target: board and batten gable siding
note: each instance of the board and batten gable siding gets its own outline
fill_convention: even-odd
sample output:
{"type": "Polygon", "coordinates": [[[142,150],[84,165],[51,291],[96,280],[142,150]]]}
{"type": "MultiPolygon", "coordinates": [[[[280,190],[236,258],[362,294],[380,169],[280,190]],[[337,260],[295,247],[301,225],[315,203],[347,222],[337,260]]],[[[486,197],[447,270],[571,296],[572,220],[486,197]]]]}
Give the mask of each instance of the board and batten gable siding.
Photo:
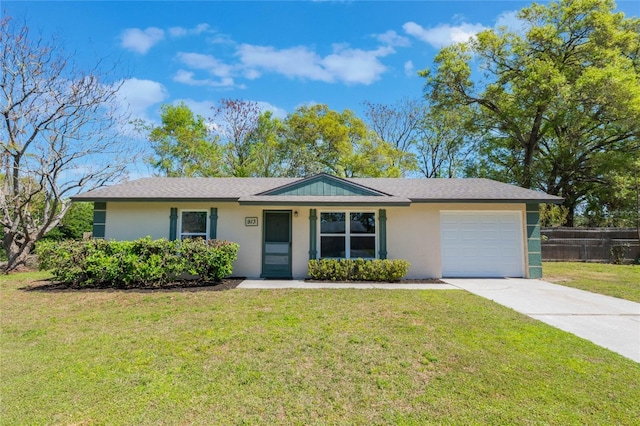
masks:
{"type": "Polygon", "coordinates": [[[334,196],[381,195],[373,191],[342,180],[334,177],[321,175],[307,180],[303,179],[302,181],[280,188],[268,192],[268,194],[273,195],[304,196],[334,196]]]}

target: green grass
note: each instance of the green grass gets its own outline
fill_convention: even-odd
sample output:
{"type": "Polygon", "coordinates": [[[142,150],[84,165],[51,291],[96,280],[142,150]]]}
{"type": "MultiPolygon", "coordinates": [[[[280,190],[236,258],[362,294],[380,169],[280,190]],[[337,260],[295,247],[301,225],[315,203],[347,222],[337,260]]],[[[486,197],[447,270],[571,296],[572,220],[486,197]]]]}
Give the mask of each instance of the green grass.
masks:
{"type": "Polygon", "coordinates": [[[622,265],[591,263],[565,262],[545,262],[543,268],[545,280],[554,283],[633,301],[640,302],[640,265],[622,265]]]}
{"type": "Polygon", "coordinates": [[[158,291],[25,291],[19,289],[46,274],[0,276],[0,366],[1,424],[149,425],[174,424],[634,424],[640,416],[640,365],[605,349],[463,291],[304,290],[158,291]]]}

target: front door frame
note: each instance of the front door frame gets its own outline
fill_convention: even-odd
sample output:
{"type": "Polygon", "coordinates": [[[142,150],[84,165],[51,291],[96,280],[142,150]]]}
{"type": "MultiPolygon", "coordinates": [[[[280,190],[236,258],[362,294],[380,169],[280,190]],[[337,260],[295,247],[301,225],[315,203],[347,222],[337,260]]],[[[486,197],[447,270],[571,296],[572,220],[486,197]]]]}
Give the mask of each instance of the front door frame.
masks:
{"type": "Polygon", "coordinates": [[[261,278],[279,278],[292,279],[292,236],[292,210],[263,210],[263,218],[262,241],[261,278]],[[289,234],[288,249],[288,260],[287,271],[269,271],[268,266],[265,261],[266,253],[266,232],[268,224],[267,215],[270,213],[282,213],[288,215],[289,234]]]}

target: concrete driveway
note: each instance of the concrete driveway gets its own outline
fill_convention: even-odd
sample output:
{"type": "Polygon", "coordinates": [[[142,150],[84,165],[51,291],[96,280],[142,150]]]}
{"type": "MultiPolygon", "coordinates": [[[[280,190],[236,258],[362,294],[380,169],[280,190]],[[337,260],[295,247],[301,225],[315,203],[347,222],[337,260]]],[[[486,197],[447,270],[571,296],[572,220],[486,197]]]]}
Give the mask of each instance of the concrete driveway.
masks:
{"type": "Polygon", "coordinates": [[[560,329],[574,334],[640,363],[640,304],[634,302],[532,279],[442,279],[447,283],[491,300],[560,329]]]}

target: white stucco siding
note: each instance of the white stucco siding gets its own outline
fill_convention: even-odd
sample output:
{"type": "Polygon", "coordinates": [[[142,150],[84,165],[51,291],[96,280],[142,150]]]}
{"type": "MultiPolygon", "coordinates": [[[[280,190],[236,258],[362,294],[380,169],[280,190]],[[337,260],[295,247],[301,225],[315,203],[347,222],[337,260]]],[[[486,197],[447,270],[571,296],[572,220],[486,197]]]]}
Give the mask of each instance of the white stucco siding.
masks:
{"type": "MultiPolygon", "coordinates": [[[[170,218],[170,209],[175,206],[179,210],[209,210],[214,207],[218,209],[217,238],[238,243],[240,247],[238,258],[234,265],[234,276],[259,277],[262,272],[263,211],[268,210],[291,211],[292,229],[292,276],[298,278],[306,277],[309,254],[309,207],[263,206],[241,206],[234,202],[220,203],[126,202],[108,202],[107,207],[105,238],[119,240],[132,240],[149,236],[153,238],[169,238],[170,218]],[[258,226],[245,226],[245,217],[258,217],[258,226]]],[[[524,204],[493,204],[489,203],[467,204],[448,204],[414,203],[409,207],[385,207],[387,214],[387,258],[392,259],[406,259],[412,264],[407,278],[442,278],[442,254],[440,236],[440,211],[518,211],[522,216],[522,235],[525,272],[527,268],[526,208],[524,204]]],[[[377,240],[379,244],[379,207],[368,209],[375,212],[378,223],[377,240]]],[[[325,210],[337,210],[317,207],[318,212],[325,210]]]]}
{"type": "Polygon", "coordinates": [[[262,261],[263,213],[266,210],[292,211],[292,276],[297,277],[306,277],[309,254],[309,208],[296,208],[277,206],[245,206],[235,205],[231,204],[212,206],[218,208],[218,218],[217,235],[218,239],[228,240],[238,243],[240,247],[238,259],[234,265],[234,276],[258,277],[261,275],[262,261]],[[245,217],[258,217],[258,226],[245,226],[245,217]],[[294,212],[299,212],[296,218],[294,212]]]}
{"type": "Polygon", "coordinates": [[[522,235],[525,271],[527,266],[527,244],[525,222],[526,205],[522,204],[496,204],[486,203],[468,204],[462,203],[446,204],[414,203],[408,208],[387,208],[387,257],[391,259],[406,259],[412,264],[407,278],[442,278],[442,255],[440,227],[440,215],[442,211],[515,211],[520,212],[522,219],[522,235]]]}
{"type": "Polygon", "coordinates": [[[262,259],[263,210],[283,210],[292,212],[292,273],[294,277],[306,277],[309,252],[309,208],[293,208],[277,206],[241,206],[236,203],[194,203],[116,202],[108,202],[107,207],[107,218],[104,238],[118,240],[133,240],[149,236],[154,239],[161,238],[169,238],[170,220],[170,208],[176,207],[179,213],[184,210],[203,210],[208,211],[212,208],[217,208],[217,238],[239,243],[238,258],[234,264],[233,276],[259,277],[261,273],[262,259]],[[245,217],[258,217],[258,226],[245,226],[245,217]],[[298,216],[293,215],[297,210],[298,216]]]}
{"type": "Polygon", "coordinates": [[[387,259],[404,259],[412,263],[407,278],[431,278],[440,276],[440,247],[439,224],[439,211],[437,206],[429,204],[414,204],[408,207],[387,208],[387,259]]]}
{"type": "Polygon", "coordinates": [[[162,238],[169,238],[170,212],[170,208],[175,206],[164,203],[141,203],[119,202],[107,202],[107,208],[105,234],[105,239],[124,240],[133,240],[149,236],[155,239],[162,238]]]}

